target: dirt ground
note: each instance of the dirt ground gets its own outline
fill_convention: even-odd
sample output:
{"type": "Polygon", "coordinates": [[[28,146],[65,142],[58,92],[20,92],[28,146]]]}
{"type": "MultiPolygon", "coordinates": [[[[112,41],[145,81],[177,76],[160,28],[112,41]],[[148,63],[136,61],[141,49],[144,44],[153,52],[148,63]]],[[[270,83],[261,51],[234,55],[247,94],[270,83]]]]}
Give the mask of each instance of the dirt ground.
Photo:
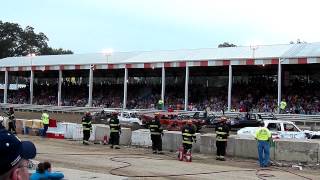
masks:
{"type": "Polygon", "coordinates": [[[22,140],[32,140],[36,145],[38,153],[36,159],[38,161],[52,161],[53,167],[64,172],[66,179],[158,179],[182,179],[180,180],[202,179],[206,180],[213,179],[236,179],[240,180],[261,179],[320,179],[320,174],[319,169],[315,170],[305,168],[301,171],[290,168],[281,170],[272,167],[268,169],[259,169],[256,160],[240,159],[233,159],[229,158],[224,162],[214,160],[214,155],[210,156],[197,154],[193,154],[193,162],[190,163],[177,161],[175,152],[167,152],[163,155],[156,155],[152,154],[150,149],[133,147],[126,147],[122,146],[120,150],[110,149],[109,145],[105,146],[98,144],[93,144],[86,146],[78,141],[51,139],[45,139],[40,137],[32,136],[19,135],[22,140]],[[293,174],[285,171],[287,170],[296,174],[293,174]],[[112,174],[118,176],[110,176],[112,174]],[[124,167],[119,169],[114,168],[124,167]],[[298,176],[301,175],[306,177],[298,176]]]}
{"type": "MultiPolygon", "coordinates": [[[[58,120],[56,121],[62,122],[66,122],[81,123],[81,119],[83,115],[84,114],[76,113],[51,113],[49,112],[50,119],[51,118],[58,120]]],[[[19,119],[40,119],[42,114],[41,112],[37,112],[21,111],[16,111],[15,114],[16,118],[19,119]]]]}

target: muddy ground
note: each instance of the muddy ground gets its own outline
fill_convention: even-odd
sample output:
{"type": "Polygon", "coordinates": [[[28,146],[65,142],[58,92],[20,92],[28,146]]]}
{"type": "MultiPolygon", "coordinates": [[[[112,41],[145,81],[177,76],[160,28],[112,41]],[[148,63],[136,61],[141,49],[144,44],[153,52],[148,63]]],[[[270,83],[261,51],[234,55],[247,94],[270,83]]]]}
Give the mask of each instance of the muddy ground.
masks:
{"type": "Polygon", "coordinates": [[[215,161],[214,155],[206,155],[194,154],[192,163],[177,161],[175,152],[167,152],[163,155],[156,155],[152,154],[150,149],[124,146],[119,150],[111,149],[108,145],[92,144],[88,146],[84,145],[79,141],[62,140],[54,139],[47,139],[34,136],[30,136],[20,135],[21,139],[33,141],[37,145],[38,154],[35,160],[42,161],[52,161],[53,167],[64,172],[67,179],[160,179],[179,179],[183,180],[200,179],[208,180],[215,179],[235,179],[239,180],[262,179],[288,179],[292,180],[297,179],[320,179],[320,173],[319,169],[303,168],[302,171],[290,168],[281,170],[272,167],[268,169],[259,169],[256,160],[238,159],[227,158],[227,162],[215,161]],[[299,175],[286,172],[288,170],[299,175]],[[116,170],[114,168],[125,167],[116,170]],[[118,175],[112,177],[110,174],[118,175]]]}

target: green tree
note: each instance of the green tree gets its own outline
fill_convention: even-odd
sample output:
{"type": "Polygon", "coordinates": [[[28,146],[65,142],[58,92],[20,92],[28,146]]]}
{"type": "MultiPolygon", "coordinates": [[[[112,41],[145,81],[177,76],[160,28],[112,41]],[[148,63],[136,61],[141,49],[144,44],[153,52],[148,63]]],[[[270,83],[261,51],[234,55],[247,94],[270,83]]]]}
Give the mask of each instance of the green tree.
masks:
{"type": "Polygon", "coordinates": [[[228,42],[224,42],[224,43],[218,45],[218,48],[231,47],[236,47],[236,45],[228,42]]]}
{"type": "Polygon", "coordinates": [[[21,56],[25,56],[29,54],[33,53],[37,55],[46,55],[69,54],[73,54],[72,50],[55,49],[48,46],[48,42],[49,40],[45,34],[41,32],[37,34],[34,31],[34,27],[28,26],[24,29],[21,28],[19,24],[15,23],[5,22],[0,21],[0,59],[6,57],[21,56]]]}

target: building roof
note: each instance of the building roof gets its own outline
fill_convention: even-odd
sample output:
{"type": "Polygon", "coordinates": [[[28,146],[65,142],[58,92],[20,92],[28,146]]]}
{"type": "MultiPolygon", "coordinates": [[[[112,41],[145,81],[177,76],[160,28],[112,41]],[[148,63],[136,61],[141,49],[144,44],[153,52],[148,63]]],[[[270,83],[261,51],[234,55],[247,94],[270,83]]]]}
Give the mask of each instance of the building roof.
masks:
{"type": "MultiPolygon", "coordinates": [[[[276,60],[280,58],[288,59],[301,58],[309,58],[314,62],[319,63],[317,58],[320,58],[320,43],[306,43],[302,44],[289,44],[275,45],[247,46],[220,48],[193,49],[171,50],[152,51],[130,52],[115,52],[109,55],[101,53],[87,54],[58,55],[42,56],[18,57],[9,57],[0,60],[0,68],[18,67],[49,66],[66,66],[75,65],[79,66],[92,64],[97,65],[109,64],[118,65],[119,68],[124,68],[126,64],[130,64],[163,63],[161,64],[173,62],[175,63],[186,62],[194,62],[194,63],[206,61],[213,61],[208,64],[215,64],[215,61],[225,61],[227,60],[231,62],[245,60],[276,60]]],[[[246,65],[241,63],[235,63],[241,65],[246,65]]]]}

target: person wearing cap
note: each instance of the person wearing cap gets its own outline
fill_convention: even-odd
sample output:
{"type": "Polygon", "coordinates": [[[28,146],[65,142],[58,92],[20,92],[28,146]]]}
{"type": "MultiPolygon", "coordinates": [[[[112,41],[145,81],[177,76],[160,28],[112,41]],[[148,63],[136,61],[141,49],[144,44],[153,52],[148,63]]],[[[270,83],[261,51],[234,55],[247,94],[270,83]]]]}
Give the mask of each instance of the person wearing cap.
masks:
{"type": "Polygon", "coordinates": [[[85,145],[89,145],[89,142],[90,134],[92,130],[92,117],[89,111],[88,111],[84,114],[86,115],[82,117],[82,121],[83,133],[83,144],[85,145]]]}
{"type": "Polygon", "coordinates": [[[8,131],[12,132],[12,133],[16,134],[15,122],[15,118],[14,111],[13,107],[10,107],[8,112],[6,113],[8,117],[9,121],[8,126],[8,131]]]}
{"type": "Polygon", "coordinates": [[[27,168],[29,160],[35,158],[36,154],[36,147],[32,142],[28,141],[22,141],[13,134],[3,128],[0,132],[0,180],[29,180],[29,172],[27,168]]]}
{"type": "Polygon", "coordinates": [[[152,146],[153,154],[159,153],[157,154],[162,154],[162,140],[163,128],[162,130],[159,117],[160,115],[159,113],[155,113],[155,115],[154,119],[152,119],[149,125],[150,135],[151,133],[152,146]]]}
{"type": "Polygon", "coordinates": [[[196,137],[195,135],[196,129],[193,124],[192,120],[188,120],[186,125],[183,127],[182,132],[182,141],[184,150],[184,154],[185,153],[192,150],[192,143],[195,142],[196,142],[196,137]]]}
{"type": "Polygon", "coordinates": [[[112,114],[112,118],[111,116],[109,124],[110,128],[110,139],[109,143],[111,144],[110,148],[120,149],[119,145],[119,141],[121,132],[121,128],[118,117],[118,112],[113,112],[112,114]]]}
{"type": "Polygon", "coordinates": [[[46,137],[46,133],[48,129],[49,125],[49,113],[48,115],[47,110],[44,110],[42,114],[41,118],[44,128],[42,135],[44,137],[46,137]]]}
{"type": "Polygon", "coordinates": [[[264,123],[260,123],[260,127],[255,133],[255,138],[258,142],[258,155],[260,167],[265,167],[269,166],[270,154],[270,145],[269,143],[271,139],[271,133],[268,128],[264,127],[264,123]]]}
{"type": "Polygon", "coordinates": [[[229,128],[226,123],[227,119],[225,116],[222,116],[219,123],[215,128],[216,136],[216,146],[217,150],[216,155],[216,160],[218,160],[225,161],[225,157],[224,157],[226,153],[227,140],[229,135],[229,128]]]}

